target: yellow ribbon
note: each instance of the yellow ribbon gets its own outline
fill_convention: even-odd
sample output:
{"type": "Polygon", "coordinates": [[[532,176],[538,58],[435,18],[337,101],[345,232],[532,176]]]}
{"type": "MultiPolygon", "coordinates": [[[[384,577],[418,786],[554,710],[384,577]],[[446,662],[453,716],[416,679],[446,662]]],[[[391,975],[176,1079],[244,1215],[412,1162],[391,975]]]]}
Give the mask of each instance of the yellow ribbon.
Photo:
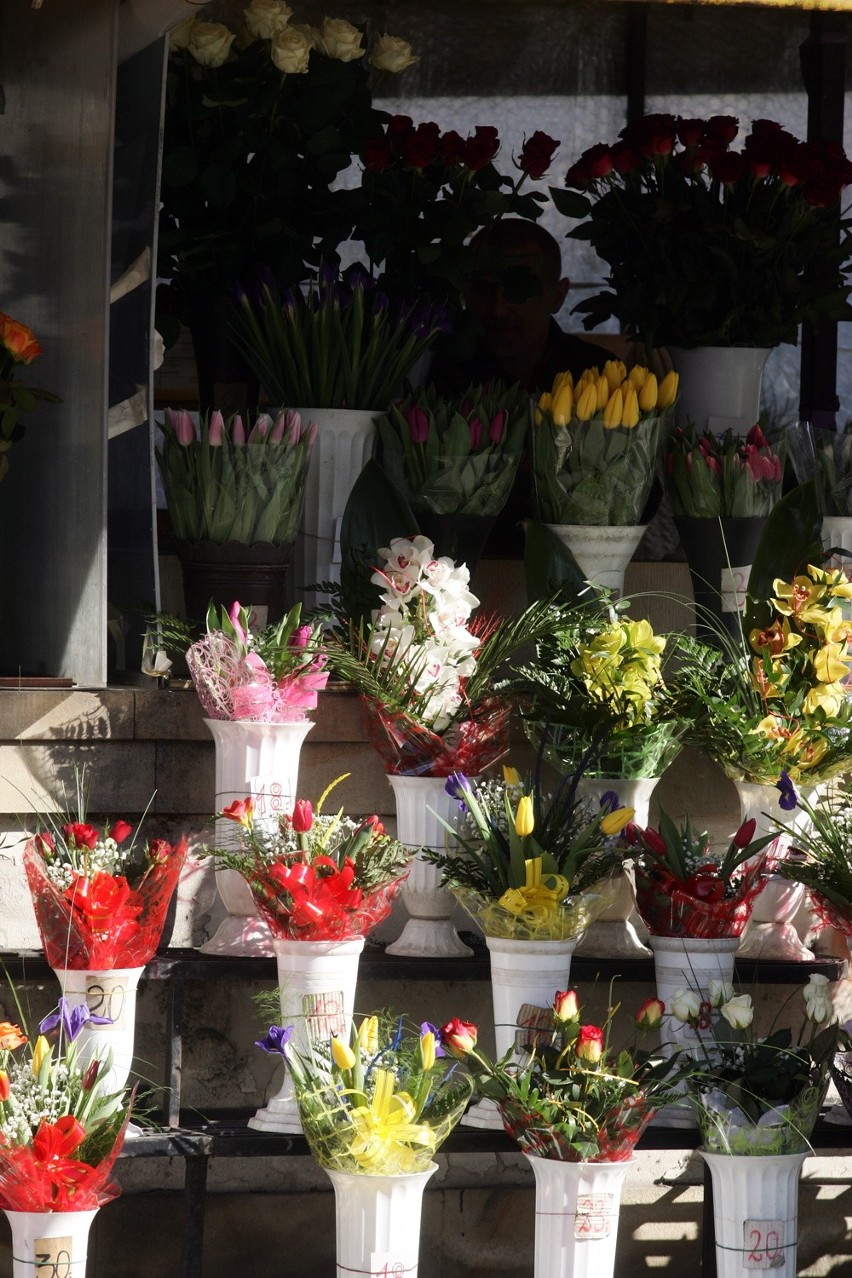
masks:
{"type": "Polygon", "coordinates": [[[423,1163],[423,1154],[408,1146],[425,1147],[434,1152],[435,1136],[429,1125],[414,1123],[415,1107],[413,1099],[407,1092],[394,1093],[394,1074],[387,1070],[375,1070],[375,1090],[369,1106],[359,1106],[352,1111],[350,1117],[356,1133],[348,1151],[365,1171],[375,1174],[390,1174],[415,1170],[423,1163]]]}
{"type": "Polygon", "coordinates": [[[561,902],[568,894],[570,887],[569,880],[562,874],[542,874],[542,857],[525,859],[526,884],[522,887],[510,888],[500,898],[498,903],[502,908],[518,917],[525,916],[537,922],[556,912],[561,902]]]}

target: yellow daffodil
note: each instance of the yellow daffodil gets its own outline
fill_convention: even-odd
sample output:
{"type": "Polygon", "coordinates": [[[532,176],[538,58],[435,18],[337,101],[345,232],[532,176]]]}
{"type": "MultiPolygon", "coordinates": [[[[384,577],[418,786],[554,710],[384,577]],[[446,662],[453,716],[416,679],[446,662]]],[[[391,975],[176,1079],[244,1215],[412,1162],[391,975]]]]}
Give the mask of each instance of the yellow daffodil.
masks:
{"type": "Polygon", "coordinates": [[[623,397],[621,389],[617,388],[612,394],[603,411],[603,425],[607,428],[612,429],[621,425],[621,421],[623,410],[623,397]]]}
{"type": "Polygon", "coordinates": [[[346,1042],[337,1035],[332,1035],[331,1040],[331,1052],[332,1058],[335,1064],[339,1069],[347,1071],[352,1069],[356,1062],[356,1055],[346,1042]]]}
{"type": "Polygon", "coordinates": [[[634,427],[638,424],[640,413],[637,392],[635,386],[629,385],[625,390],[621,421],[622,426],[630,428],[634,427]]]}
{"type": "Polygon", "coordinates": [[[659,385],[657,399],[657,406],[661,411],[671,407],[677,398],[679,386],[679,376],[674,370],[670,370],[664,377],[659,385]]]}
{"type": "Polygon", "coordinates": [[[532,798],[528,795],[523,795],[519,800],[515,816],[515,831],[518,836],[523,837],[531,835],[534,828],[534,814],[532,798]]]}
{"type": "Polygon", "coordinates": [[[394,1093],[395,1075],[389,1070],[377,1069],[374,1074],[375,1090],[370,1104],[353,1109],[350,1116],[355,1134],[348,1151],[362,1169],[373,1174],[393,1174],[412,1170],[422,1162],[423,1155],[418,1153],[418,1149],[432,1149],[436,1137],[427,1125],[413,1122],[416,1110],[412,1097],[406,1092],[394,1093]]]}
{"type": "Polygon", "coordinates": [[[379,1044],[378,1033],[379,1029],[377,1016],[372,1015],[364,1018],[358,1029],[358,1040],[361,1050],[369,1056],[377,1055],[379,1044]]]}
{"type": "Polygon", "coordinates": [[[600,821],[601,832],[606,836],[612,836],[621,833],[628,823],[632,821],[635,815],[635,809],[631,807],[620,807],[606,814],[600,821]]]}
{"type": "Polygon", "coordinates": [[[576,398],[575,407],[575,416],[582,421],[587,421],[591,419],[597,410],[597,391],[594,383],[588,383],[582,390],[576,398]]]}
{"type": "Polygon", "coordinates": [[[504,783],[508,786],[517,786],[521,784],[521,778],[519,772],[513,767],[509,765],[503,765],[503,775],[504,783]]]}
{"type": "Polygon", "coordinates": [[[648,373],[639,391],[639,406],[641,411],[645,413],[653,411],[658,406],[658,384],[656,376],[652,373],[648,373]]]}

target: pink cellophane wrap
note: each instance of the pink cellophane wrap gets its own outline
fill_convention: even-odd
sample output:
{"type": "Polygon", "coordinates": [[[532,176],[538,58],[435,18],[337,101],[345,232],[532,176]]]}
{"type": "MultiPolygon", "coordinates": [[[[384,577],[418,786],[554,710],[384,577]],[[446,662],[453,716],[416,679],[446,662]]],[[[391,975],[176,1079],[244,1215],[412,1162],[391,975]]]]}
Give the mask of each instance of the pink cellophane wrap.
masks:
{"type": "Polygon", "coordinates": [[[366,893],[345,883],[345,871],[325,877],[317,872],[329,858],[317,857],[312,866],[297,861],[257,867],[247,879],[258,907],[277,939],[321,941],[345,940],[366,935],[387,916],[407,874],[407,868],[396,878],[366,893]]]}
{"type": "Polygon", "coordinates": [[[639,863],[634,866],[634,893],[638,912],[652,935],[664,937],[681,937],[693,939],[730,939],[740,937],[750,917],[756,898],[763,887],[768,866],[766,859],[759,857],[744,869],[732,894],[715,902],[700,899],[686,890],[685,884],[661,866],[648,872],[639,863]]]}
{"type": "MultiPolygon", "coordinates": [[[[587,1161],[596,1162],[621,1162],[630,1158],[636,1144],[658,1108],[639,1092],[626,1097],[623,1102],[607,1112],[594,1134],[599,1144],[598,1154],[587,1161]]],[[[559,1132],[548,1127],[544,1120],[533,1111],[525,1108],[520,1101],[506,1099],[498,1102],[505,1130],[519,1145],[524,1152],[535,1156],[570,1162],[583,1161],[582,1157],[559,1132]]]]}
{"type": "Polygon", "coordinates": [[[459,771],[468,776],[477,776],[507,753],[510,707],[501,700],[494,699],[482,705],[471,719],[455,725],[441,736],[419,725],[407,714],[392,711],[369,698],[361,697],[366,726],[372,744],[382,760],[386,770],[390,775],[444,777],[459,771]]]}
{"type": "Polygon", "coordinates": [[[170,901],[178,881],[187,851],[186,839],[182,838],[164,857],[148,869],[138,886],[130,891],[127,907],[116,912],[103,928],[93,929],[85,913],[47,876],[45,863],[33,839],[26,844],[23,860],[43,947],[48,963],[55,968],[77,970],[104,970],[145,966],[153,956],[160,942],[170,901]]]}
{"type": "Polygon", "coordinates": [[[187,662],[200,702],[209,718],[229,721],[243,719],[261,722],[296,722],[304,720],[307,711],[316,708],[318,692],[324,689],[328,680],[328,672],[322,669],[322,658],[318,658],[304,672],[282,679],[277,686],[263,661],[254,654],[244,657],[235,652],[233,642],[220,632],[213,632],[193,644],[186,655],[187,662]]]}
{"type": "Polygon", "coordinates": [[[72,1159],[63,1160],[59,1165],[42,1162],[36,1157],[32,1146],[18,1146],[0,1143],[0,1209],[23,1212],[57,1212],[94,1210],[121,1195],[121,1186],[110,1178],[123,1145],[130,1116],[128,1112],[111,1149],[104,1159],[95,1167],[72,1159]]]}

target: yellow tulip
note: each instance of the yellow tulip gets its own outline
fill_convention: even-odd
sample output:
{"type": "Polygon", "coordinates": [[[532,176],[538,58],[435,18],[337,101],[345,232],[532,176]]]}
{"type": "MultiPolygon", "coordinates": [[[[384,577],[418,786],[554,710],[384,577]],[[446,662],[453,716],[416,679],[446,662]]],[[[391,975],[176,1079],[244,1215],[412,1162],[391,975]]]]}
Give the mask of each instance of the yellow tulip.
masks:
{"type": "Polygon", "coordinates": [[[613,392],[603,411],[603,423],[606,428],[614,428],[620,426],[623,412],[623,397],[620,387],[613,392]]]}
{"type": "Polygon", "coordinates": [[[658,384],[656,376],[652,373],[648,373],[639,393],[639,406],[642,412],[650,412],[658,406],[658,384]]]}
{"type": "Polygon", "coordinates": [[[553,396],[548,392],[543,392],[540,396],[538,402],[538,408],[543,412],[550,411],[553,401],[553,396]]]}
{"type": "Polygon", "coordinates": [[[363,1019],[358,1030],[358,1040],[360,1048],[368,1055],[373,1056],[378,1052],[378,1018],[374,1014],[363,1019]]]}
{"type": "Polygon", "coordinates": [[[43,1035],[39,1035],[34,1046],[32,1057],[32,1073],[37,1079],[45,1061],[51,1055],[51,1049],[47,1040],[43,1035]]]}
{"type": "Polygon", "coordinates": [[[331,1039],[331,1054],[335,1065],[342,1070],[351,1070],[356,1062],[356,1058],[355,1054],[349,1046],[338,1035],[333,1035],[331,1039]]]}
{"type": "Polygon", "coordinates": [[[630,807],[621,807],[606,814],[600,821],[601,832],[607,836],[618,835],[635,816],[635,809],[630,807]]]}
{"type": "Polygon", "coordinates": [[[610,388],[609,383],[606,377],[602,375],[598,380],[596,384],[596,390],[597,398],[596,411],[601,412],[604,408],[610,396],[610,388]]]}
{"type": "Polygon", "coordinates": [[[521,784],[521,778],[519,772],[513,767],[509,765],[503,765],[503,775],[504,783],[508,786],[516,786],[521,784]]]}
{"type": "Polygon", "coordinates": [[[552,387],[552,392],[554,399],[557,395],[566,384],[573,388],[574,382],[573,377],[569,369],[558,373],[554,379],[552,387]]]}
{"type": "Polygon", "coordinates": [[[657,401],[657,407],[664,410],[672,406],[677,398],[679,385],[679,376],[674,370],[670,370],[665,376],[659,385],[657,401]]]}
{"type": "Polygon", "coordinates": [[[524,837],[532,834],[534,827],[534,815],[532,799],[527,795],[523,795],[519,801],[515,817],[515,831],[517,835],[524,837]]]}
{"type": "Polygon", "coordinates": [[[427,1031],[420,1037],[420,1053],[422,1066],[424,1070],[429,1070],[434,1066],[436,1057],[436,1050],[435,1035],[432,1031],[427,1031]]]}
{"type": "Polygon", "coordinates": [[[649,376],[652,375],[646,367],[641,365],[635,365],[630,371],[627,378],[636,389],[637,393],[641,390],[649,376]]]}
{"type": "Polygon", "coordinates": [[[583,421],[587,421],[591,419],[597,410],[597,392],[594,384],[588,384],[583,390],[576,402],[574,411],[577,418],[583,421]]]}
{"type": "Polygon", "coordinates": [[[608,360],[604,366],[603,375],[607,380],[610,394],[620,387],[626,376],[626,367],[622,360],[608,360]]]}
{"type": "Polygon", "coordinates": [[[573,409],[573,387],[569,384],[564,384],[554,396],[552,403],[551,412],[553,423],[558,426],[565,426],[571,420],[573,409]]]}
{"type": "Polygon", "coordinates": [[[638,398],[636,389],[633,384],[628,384],[624,396],[624,400],[621,419],[621,426],[633,428],[638,424],[640,412],[638,398]]]}

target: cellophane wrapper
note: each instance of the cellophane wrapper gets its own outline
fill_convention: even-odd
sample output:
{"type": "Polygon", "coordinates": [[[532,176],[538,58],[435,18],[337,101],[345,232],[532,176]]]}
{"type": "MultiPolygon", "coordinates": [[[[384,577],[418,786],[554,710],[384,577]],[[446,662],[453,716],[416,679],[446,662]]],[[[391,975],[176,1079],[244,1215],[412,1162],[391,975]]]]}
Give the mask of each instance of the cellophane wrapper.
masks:
{"type": "Polygon", "coordinates": [[[144,966],[152,959],[160,942],[169,905],[183,866],[187,850],[186,838],[181,839],[164,859],[151,866],[131,895],[141,908],[135,918],[116,918],[106,931],[94,931],[83,914],[48,876],[45,863],[33,840],[28,841],[24,853],[24,865],[45,956],[51,967],[74,970],[103,970],[144,966]]]}
{"type": "Polygon", "coordinates": [[[764,886],[766,862],[760,857],[743,872],[732,895],[716,902],[709,902],[691,895],[679,881],[663,869],[648,873],[639,863],[634,864],[632,877],[637,910],[652,936],[681,937],[692,939],[724,939],[740,937],[751,915],[755,900],[764,886]]]}
{"type": "Polygon", "coordinates": [[[359,1159],[353,1150],[361,1134],[352,1119],[350,1107],[330,1080],[313,1079],[303,1086],[297,1083],[297,1096],[303,1129],[312,1154],[321,1167],[352,1173],[376,1175],[397,1175],[427,1170],[436,1153],[461,1118],[472,1093],[472,1079],[459,1073],[428,1102],[416,1124],[429,1128],[425,1142],[374,1142],[368,1170],[363,1159],[359,1159]]]}
{"type": "Polygon", "coordinates": [[[307,711],[316,708],[318,692],[324,689],[328,680],[328,672],[322,669],[321,658],[315,661],[312,668],[276,683],[264,667],[252,664],[234,652],[232,642],[220,632],[214,632],[193,643],[187,654],[187,662],[198,697],[208,717],[220,720],[247,720],[259,722],[303,722],[307,711]]]}
{"type": "Polygon", "coordinates": [[[120,1195],[122,1187],[111,1178],[115,1163],[122,1149],[130,1116],[129,1111],[111,1148],[103,1160],[71,1185],[57,1185],[46,1171],[45,1165],[36,1159],[30,1146],[0,1145],[0,1210],[27,1212],[56,1212],[92,1210],[104,1205],[120,1195]]]}
{"type": "Polygon", "coordinates": [[[407,869],[397,877],[363,895],[356,908],[338,907],[332,901],[314,910],[302,910],[296,917],[281,897],[275,895],[275,885],[268,880],[259,868],[247,881],[259,910],[268,924],[273,935],[279,939],[309,941],[342,941],[366,935],[387,917],[408,873],[407,869]]]}
{"type": "Polygon", "coordinates": [[[820,928],[834,927],[848,937],[852,937],[852,906],[843,907],[831,901],[813,888],[809,888],[810,902],[817,917],[820,928]]]}
{"type": "Polygon", "coordinates": [[[372,745],[382,760],[386,771],[391,775],[445,777],[459,771],[467,776],[477,776],[506,755],[509,746],[508,731],[510,708],[505,702],[495,699],[481,705],[471,719],[452,726],[442,736],[420,725],[407,714],[390,710],[369,698],[361,697],[366,726],[372,745]]]}
{"type": "Polygon", "coordinates": [[[467,912],[479,925],[486,936],[515,940],[568,940],[576,938],[614,901],[614,889],[606,891],[600,890],[607,881],[599,881],[595,886],[595,890],[568,897],[544,917],[531,917],[516,914],[500,905],[498,900],[486,896],[469,888],[455,887],[450,890],[467,912]]]}
{"type": "Polygon", "coordinates": [[[725,1093],[711,1087],[698,1089],[694,1083],[690,1084],[690,1096],[702,1135],[703,1146],[710,1152],[733,1155],[762,1156],[794,1154],[810,1152],[809,1138],[818,1117],[828,1081],[806,1087],[791,1103],[773,1107],[769,1106],[755,1123],[725,1093]]]}
{"type": "Polygon", "coordinates": [[[591,1140],[597,1140],[598,1152],[592,1156],[579,1153],[571,1144],[570,1140],[556,1128],[549,1127],[538,1114],[515,1099],[497,1101],[506,1132],[517,1142],[524,1153],[540,1157],[569,1162],[622,1162],[631,1157],[636,1144],[660,1105],[651,1102],[641,1093],[633,1093],[604,1115],[598,1128],[591,1128],[584,1136],[591,1140]]]}
{"type": "Polygon", "coordinates": [[[852,1052],[837,1052],[831,1065],[831,1076],[847,1114],[852,1118],[852,1052]]]}

